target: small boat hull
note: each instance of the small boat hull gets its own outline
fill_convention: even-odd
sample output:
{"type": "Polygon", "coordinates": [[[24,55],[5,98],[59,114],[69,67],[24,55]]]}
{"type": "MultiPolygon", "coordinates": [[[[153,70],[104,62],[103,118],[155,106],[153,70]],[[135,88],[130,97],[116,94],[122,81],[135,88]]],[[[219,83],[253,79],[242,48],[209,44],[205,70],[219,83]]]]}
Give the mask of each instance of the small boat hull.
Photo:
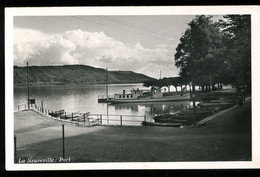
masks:
{"type": "Polygon", "coordinates": [[[59,110],[61,111],[50,112],[49,115],[53,117],[60,117],[63,113],[64,115],[64,110],[59,110]]]}
{"type": "Polygon", "coordinates": [[[147,122],[143,121],[142,124],[142,126],[154,126],[169,127],[179,127],[183,124],[181,123],[166,123],[152,122],[147,122]]]}
{"type": "Polygon", "coordinates": [[[181,123],[181,124],[189,122],[187,121],[189,120],[182,119],[184,120],[180,119],[170,119],[172,118],[167,119],[161,118],[163,119],[157,118],[159,119],[155,119],[155,122],[168,123],[181,123]]]}
{"type": "Polygon", "coordinates": [[[71,114],[73,113],[67,114],[63,113],[65,114],[61,114],[60,118],[63,119],[71,119],[79,117],[78,116],[78,115],[79,114],[75,113],[71,114]]]}

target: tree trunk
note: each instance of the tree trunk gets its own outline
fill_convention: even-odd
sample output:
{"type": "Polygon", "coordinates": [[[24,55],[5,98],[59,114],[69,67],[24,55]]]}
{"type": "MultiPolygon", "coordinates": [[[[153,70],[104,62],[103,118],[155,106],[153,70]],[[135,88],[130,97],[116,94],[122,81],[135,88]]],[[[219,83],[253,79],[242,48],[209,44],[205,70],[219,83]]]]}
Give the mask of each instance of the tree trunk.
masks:
{"type": "Polygon", "coordinates": [[[215,85],[212,81],[212,91],[216,90],[215,89],[215,85]]]}
{"type": "Polygon", "coordinates": [[[177,95],[178,93],[177,86],[174,86],[176,90],[177,95]]]}

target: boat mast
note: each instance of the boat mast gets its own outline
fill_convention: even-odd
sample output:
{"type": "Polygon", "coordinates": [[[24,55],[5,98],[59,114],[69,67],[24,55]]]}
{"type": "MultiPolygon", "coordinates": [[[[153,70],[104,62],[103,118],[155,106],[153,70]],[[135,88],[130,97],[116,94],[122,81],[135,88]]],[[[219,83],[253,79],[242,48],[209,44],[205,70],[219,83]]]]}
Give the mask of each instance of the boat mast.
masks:
{"type": "Polygon", "coordinates": [[[28,90],[27,88],[28,92],[28,111],[30,106],[29,103],[30,103],[29,98],[29,72],[28,61],[27,64],[27,86],[28,90]]]}

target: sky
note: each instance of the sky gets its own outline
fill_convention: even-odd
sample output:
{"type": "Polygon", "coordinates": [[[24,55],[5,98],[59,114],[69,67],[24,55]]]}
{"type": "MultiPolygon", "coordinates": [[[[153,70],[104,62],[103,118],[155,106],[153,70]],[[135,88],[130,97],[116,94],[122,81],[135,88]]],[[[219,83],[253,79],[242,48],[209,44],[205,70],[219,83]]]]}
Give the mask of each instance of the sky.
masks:
{"type": "Polygon", "coordinates": [[[196,16],[190,15],[167,15],[128,16],[121,16],[116,16],[23,16],[14,16],[14,65],[25,66],[27,61],[31,65],[45,66],[50,65],[82,64],[100,68],[108,68],[108,70],[119,70],[132,71],[150,76],[159,79],[161,69],[161,77],[173,77],[178,75],[179,71],[174,64],[174,54],[180,38],[188,26],[187,24],[196,16]]]}

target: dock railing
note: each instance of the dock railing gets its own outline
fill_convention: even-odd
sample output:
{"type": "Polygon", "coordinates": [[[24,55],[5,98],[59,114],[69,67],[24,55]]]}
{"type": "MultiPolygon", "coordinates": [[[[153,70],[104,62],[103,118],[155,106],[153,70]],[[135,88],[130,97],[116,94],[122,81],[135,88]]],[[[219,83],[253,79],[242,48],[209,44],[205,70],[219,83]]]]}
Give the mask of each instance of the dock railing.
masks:
{"type": "Polygon", "coordinates": [[[35,111],[46,116],[52,117],[54,119],[62,121],[69,123],[75,124],[79,126],[85,126],[102,125],[109,126],[107,125],[114,126],[141,126],[142,121],[146,121],[147,117],[146,116],[132,115],[123,115],[105,114],[92,114],[89,112],[82,113],[78,112],[66,112],[63,110],[53,110],[41,107],[36,104],[31,108],[35,111]]]}

